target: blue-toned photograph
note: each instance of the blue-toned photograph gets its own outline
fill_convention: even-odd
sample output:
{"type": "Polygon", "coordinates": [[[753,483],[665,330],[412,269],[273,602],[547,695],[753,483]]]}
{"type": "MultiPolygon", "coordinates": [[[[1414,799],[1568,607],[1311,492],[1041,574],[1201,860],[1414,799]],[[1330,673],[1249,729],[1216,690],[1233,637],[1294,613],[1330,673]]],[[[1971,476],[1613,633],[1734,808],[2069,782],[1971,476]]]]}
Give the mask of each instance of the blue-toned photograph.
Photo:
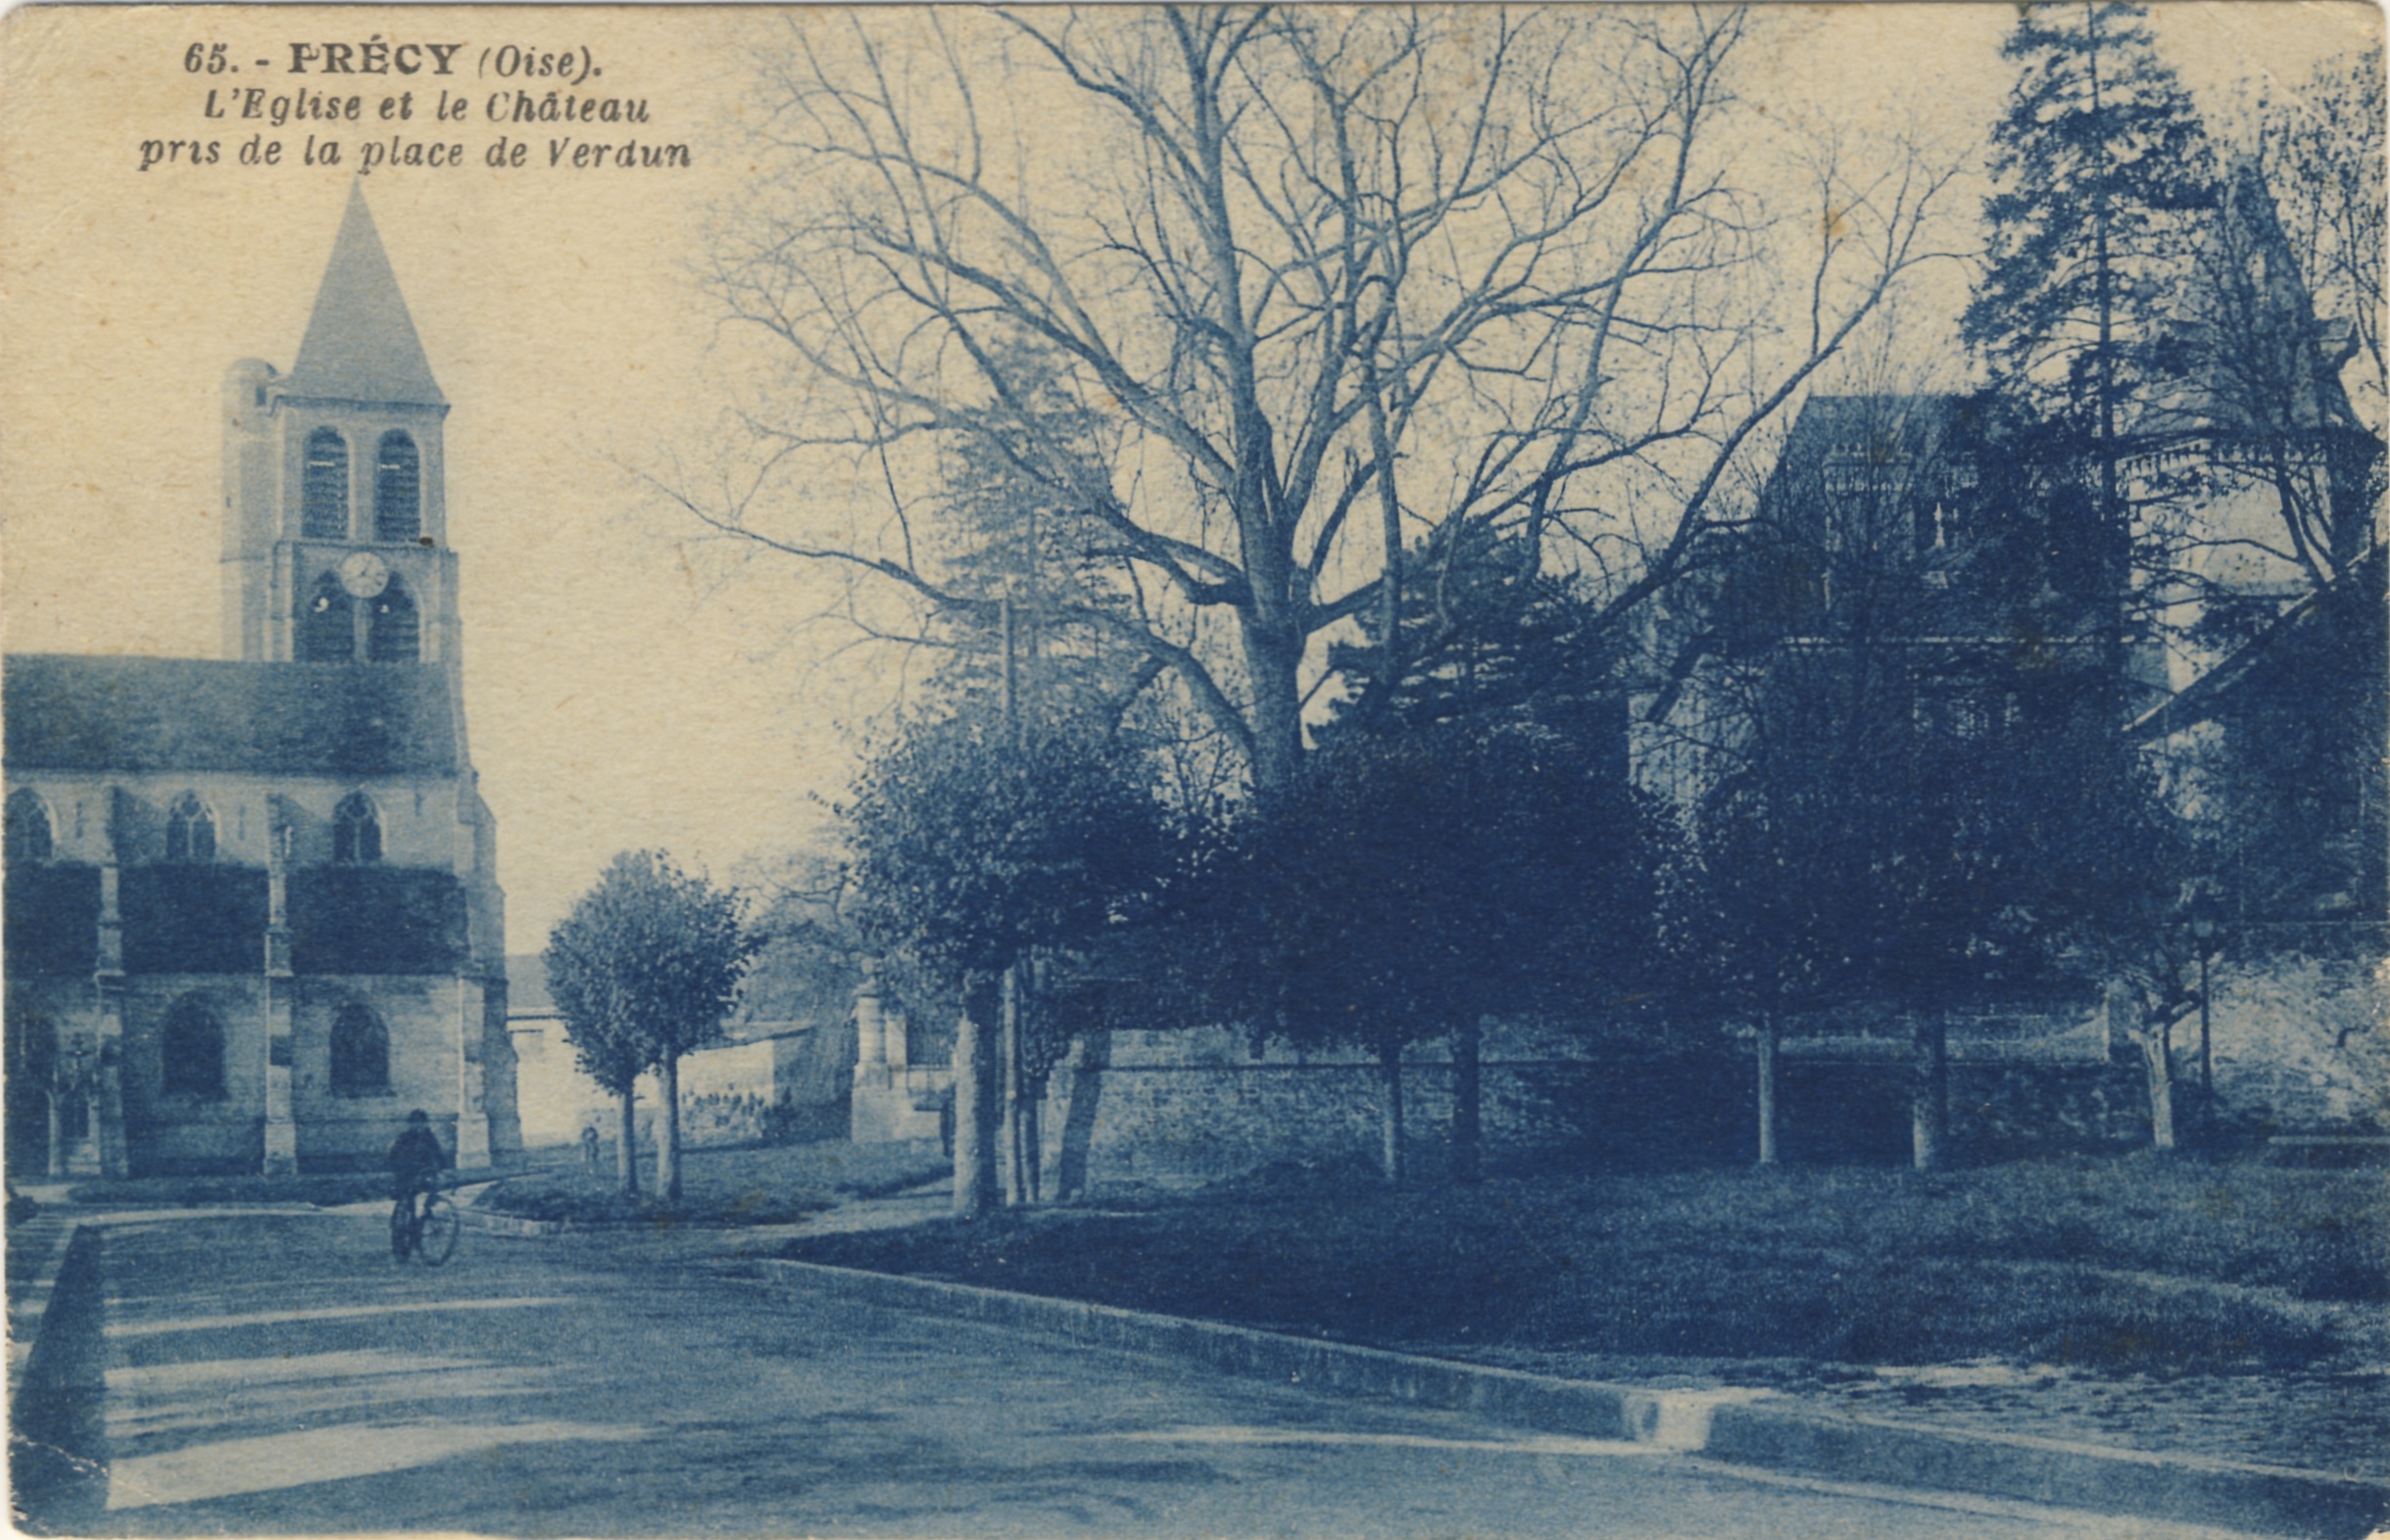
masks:
{"type": "Polygon", "coordinates": [[[21,7],[0,23],[0,444],[8,1495],[15,1528],[35,1535],[1445,1537],[2358,1540],[2390,1532],[2390,379],[2384,353],[2384,14],[2372,4],[2063,0],[2027,5],[21,7]]]}

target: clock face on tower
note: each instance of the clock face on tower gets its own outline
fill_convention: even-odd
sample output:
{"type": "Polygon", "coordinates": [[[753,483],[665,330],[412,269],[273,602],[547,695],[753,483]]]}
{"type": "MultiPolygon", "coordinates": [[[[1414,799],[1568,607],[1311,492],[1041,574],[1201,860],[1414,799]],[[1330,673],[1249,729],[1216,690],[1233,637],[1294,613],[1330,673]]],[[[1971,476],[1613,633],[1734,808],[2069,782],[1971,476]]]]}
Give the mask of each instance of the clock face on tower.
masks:
{"type": "Polygon", "coordinates": [[[346,592],[355,599],[368,600],[379,596],[388,585],[390,575],[388,567],[381,557],[370,552],[360,552],[352,554],[342,561],[338,568],[339,579],[346,592]]]}

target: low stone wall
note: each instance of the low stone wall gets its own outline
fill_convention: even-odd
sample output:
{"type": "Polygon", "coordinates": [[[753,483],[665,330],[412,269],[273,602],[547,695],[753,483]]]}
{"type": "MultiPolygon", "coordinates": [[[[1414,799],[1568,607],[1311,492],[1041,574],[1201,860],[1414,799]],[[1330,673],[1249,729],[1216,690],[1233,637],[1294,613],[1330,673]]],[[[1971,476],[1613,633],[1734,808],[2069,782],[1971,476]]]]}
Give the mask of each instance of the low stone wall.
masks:
{"type": "MultiPolygon", "coordinates": [[[[2378,954],[2359,936],[2291,937],[2311,942],[2302,949],[2284,949],[2279,934],[2252,938],[2274,948],[2244,953],[2227,946],[2215,965],[2211,1048],[2220,1114],[2253,1133],[2334,1130],[2390,1134],[2390,989],[2386,989],[2378,954]]],[[[2195,1017],[2174,1035],[2179,1076],[2197,1079],[2197,1023],[2195,1017]]]]}
{"type": "MultiPolygon", "coordinates": [[[[698,1148],[767,1143],[806,1142],[848,1136],[848,1109],[845,1103],[799,1104],[784,1091],[779,1102],[768,1102],[756,1093],[715,1093],[683,1098],[681,1130],[684,1145],[698,1148]]],[[[652,1139],[651,1124],[643,1118],[642,1128],[652,1139]]]]}
{"type": "MultiPolygon", "coordinates": [[[[1047,1167],[1067,1193],[1101,1181],[1202,1182],[1278,1161],[1372,1163],[1379,1157],[1384,1084],[1379,1065],[1360,1051],[1301,1055],[1276,1046],[1255,1054],[1234,1031],[1117,1032],[1081,1046],[1051,1078],[1040,1116],[1047,1167]]],[[[1756,1073],[1752,1044],[1720,1037],[1677,1052],[1521,1029],[1488,1030],[1481,1074],[1483,1154],[1488,1165],[1560,1157],[1598,1170],[1745,1161],[1756,1158],[1756,1073]]],[[[2148,1096],[2140,1050],[2089,1011],[2034,1033],[2008,1019],[1954,1023],[1950,1071],[1951,1140],[1963,1160],[2126,1148],[2150,1139],[2148,1096]]],[[[2390,1075],[2361,1088],[2364,1053],[2346,1049],[2379,1025],[2342,1031],[2371,995],[2340,972],[2336,990],[2315,984],[2317,965],[2303,961],[2219,987],[2211,1043],[2220,1114],[2239,1128],[2257,1107],[2274,1124],[2343,1126],[2390,1093],[2390,1075]]],[[[1913,1075],[1910,1037],[1887,1022],[1852,1019],[1790,1029],[1777,1067],[1780,1155],[1795,1162],[1902,1162],[1909,1157],[1913,1075]]],[[[1439,1170],[1448,1153],[1455,1080],[1447,1045],[1429,1042],[1406,1053],[1403,1087],[1410,1159],[1423,1174],[1439,1170]]],[[[2176,1031],[2177,1110],[2186,1135],[2198,1109],[2196,1019],[2176,1031]]]]}

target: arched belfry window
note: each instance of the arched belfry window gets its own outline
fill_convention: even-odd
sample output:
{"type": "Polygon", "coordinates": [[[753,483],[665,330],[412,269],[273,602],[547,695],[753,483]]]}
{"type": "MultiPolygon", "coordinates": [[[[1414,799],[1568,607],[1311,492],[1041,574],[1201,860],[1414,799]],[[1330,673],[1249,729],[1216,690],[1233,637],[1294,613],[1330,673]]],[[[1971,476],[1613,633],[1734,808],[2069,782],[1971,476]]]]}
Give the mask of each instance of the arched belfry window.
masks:
{"type": "Polygon", "coordinates": [[[361,793],[346,796],[336,808],[333,821],[334,857],[336,862],[347,864],[367,864],[379,862],[382,852],[381,833],[377,813],[371,801],[361,793]]]}
{"type": "Polygon", "coordinates": [[[54,851],[54,826],[43,798],[29,789],[21,789],[8,796],[6,804],[6,860],[10,865],[42,863],[50,860],[54,851]]]}
{"type": "Polygon", "coordinates": [[[393,573],[380,594],[370,601],[366,649],[367,659],[374,662],[415,662],[420,656],[419,619],[415,602],[401,579],[393,573]]]}
{"type": "Polygon", "coordinates": [[[222,1100],[226,1094],[224,1072],[224,1029],[214,1011],[195,996],[184,996],[170,1007],[162,1027],[162,1088],[169,1096],[186,1096],[202,1100],[222,1100]]]}
{"type": "Polygon", "coordinates": [[[213,813],[195,793],[187,792],[175,799],[169,811],[166,833],[166,857],[169,862],[198,864],[214,862],[217,851],[217,831],[213,813]]]}
{"type": "Polygon", "coordinates": [[[372,1009],[352,1001],[341,1006],[333,1022],[329,1043],[329,1083],[333,1095],[353,1097],[386,1094],[390,1089],[388,1031],[372,1009]]]}
{"type": "Polygon", "coordinates": [[[394,430],[383,435],[379,442],[375,468],[374,539],[384,542],[412,542],[417,539],[421,529],[419,454],[415,443],[407,432],[394,430]]]}
{"type": "Polygon", "coordinates": [[[319,577],[296,623],[295,655],[299,661],[335,662],[351,661],[355,655],[354,601],[334,574],[326,572],[319,577]]]}
{"type": "Polygon", "coordinates": [[[302,491],[302,534],[308,539],[342,540],[349,539],[349,454],[346,442],[338,432],[327,427],[315,430],[307,440],[303,464],[302,491]]]}

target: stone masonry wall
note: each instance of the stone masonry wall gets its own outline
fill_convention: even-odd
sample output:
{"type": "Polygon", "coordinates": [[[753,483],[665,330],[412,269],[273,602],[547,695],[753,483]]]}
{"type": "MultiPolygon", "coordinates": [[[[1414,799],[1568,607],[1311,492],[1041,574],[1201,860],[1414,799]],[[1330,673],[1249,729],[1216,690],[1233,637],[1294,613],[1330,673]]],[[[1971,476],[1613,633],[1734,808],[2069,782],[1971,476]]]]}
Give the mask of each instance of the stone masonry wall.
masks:
{"type": "MultiPolygon", "coordinates": [[[[1048,1167],[1067,1189],[1112,1181],[1188,1183],[1211,1180],[1277,1161],[1368,1163],[1378,1159],[1383,1086],[1379,1066],[1360,1051],[1302,1055],[1275,1046],[1257,1054],[1233,1031],[1119,1033],[1081,1048],[1052,1077],[1041,1121],[1048,1167]]],[[[1749,1044],[1715,1039],[1702,1052],[1657,1053],[1534,1031],[1489,1029],[1483,1050],[1483,1138],[1487,1163],[1558,1158],[1602,1168],[1750,1159],[1756,1154],[1754,1059],[1749,1044]]],[[[2382,982],[2365,949],[2318,947],[2216,965],[2211,1046],[2219,1115],[2241,1132],[2390,1131],[2390,1012],[2382,982]]],[[[2105,1048],[2087,1021],[2069,1031],[2070,1052],[2052,1057],[1954,1031],[1951,1093],[1952,1136],[1964,1157],[1986,1158],[2129,1147],[2149,1139],[2148,1095],[2139,1050],[2118,1034],[2105,1048]]],[[[1911,1070],[1903,1040],[1878,1036],[1861,1051],[1788,1053],[1779,1061],[1779,1131],[1783,1158],[1796,1161],[1900,1161],[1908,1156],[1911,1070]]],[[[1412,1160],[1423,1172],[1438,1168],[1447,1147],[1454,1086],[1447,1049],[1433,1042],[1406,1054],[1403,1094],[1412,1160]]],[[[2197,1016],[2174,1032],[2178,1114],[2188,1119],[2199,1075],[2197,1016]]]]}

